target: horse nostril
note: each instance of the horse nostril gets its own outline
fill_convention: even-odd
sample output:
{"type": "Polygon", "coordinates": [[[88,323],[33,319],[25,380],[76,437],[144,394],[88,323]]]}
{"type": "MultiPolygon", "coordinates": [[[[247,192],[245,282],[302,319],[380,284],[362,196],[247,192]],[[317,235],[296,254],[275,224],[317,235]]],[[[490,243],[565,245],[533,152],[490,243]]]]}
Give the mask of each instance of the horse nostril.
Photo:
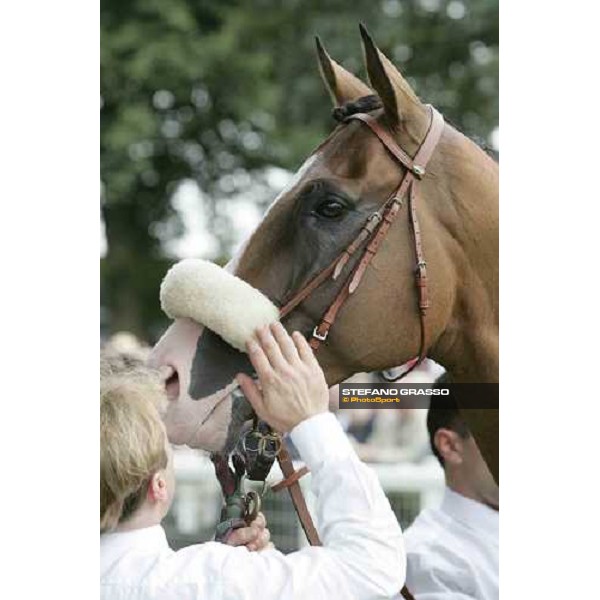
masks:
{"type": "Polygon", "coordinates": [[[173,401],[178,399],[180,390],[179,377],[177,371],[174,369],[172,369],[172,373],[165,381],[165,388],[167,395],[168,401],[173,401]]]}
{"type": "Polygon", "coordinates": [[[161,364],[157,369],[161,381],[165,382],[172,376],[176,369],[171,365],[165,364],[161,364]]]}

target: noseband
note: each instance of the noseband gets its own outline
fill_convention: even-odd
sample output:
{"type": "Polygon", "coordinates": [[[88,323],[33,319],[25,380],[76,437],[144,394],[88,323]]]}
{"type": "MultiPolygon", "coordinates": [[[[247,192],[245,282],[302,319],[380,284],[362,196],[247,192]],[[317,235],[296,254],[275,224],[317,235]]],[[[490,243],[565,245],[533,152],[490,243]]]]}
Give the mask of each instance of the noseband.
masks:
{"type": "Polygon", "coordinates": [[[404,167],[406,171],[400,183],[386,202],[377,211],[370,215],[354,240],[324,269],[316,275],[279,309],[281,320],[290,313],[328,279],[337,280],[353,255],[366,244],[360,258],[335,298],[312,333],[309,343],[315,352],[327,337],[343,304],[357,289],[369,264],[377,252],[407,198],[416,261],[415,274],[420,322],[420,345],[418,357],[412,360],[408,369],[390,381],[402,379],[425,359],[427,351],[426,312],[430,305],[428,294],[426,264],[422,250],[421,233],[415,205],[417,185],[426,174],[426,167],[440,139],[444,126],[444,120],[441,114],[430,105],[431,118],[429,128],[413,159],[403,151],[390,134],[374,117],[366,113],[356,113],[345,118],[344,123],[355,119],[368,126],[396,161],[404,167]]]}

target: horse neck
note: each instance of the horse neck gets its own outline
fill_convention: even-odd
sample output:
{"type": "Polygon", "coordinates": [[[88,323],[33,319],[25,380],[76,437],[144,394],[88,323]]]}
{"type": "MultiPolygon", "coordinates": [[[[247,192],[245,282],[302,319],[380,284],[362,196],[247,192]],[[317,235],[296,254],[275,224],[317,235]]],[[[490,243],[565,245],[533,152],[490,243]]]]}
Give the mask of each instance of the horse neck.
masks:
{"type": "Polygon", "coordinates": [[[488,383],[498,382],[498,333],[493,327],[487,328],[482,332],[472,327],[464,327],[458,324],[446,330],[432,348],[428,355],[437,362],[443,365],[454,383],[471,383],[475,382],[488,383]]]}
{"type": "Polygon", "coordinates": [[[454,304],[449,318],[443,331],[430,351],[429,355],[444,366],[456,382],[494,382],[498,380],[498,165],[479,148],[455,131],[453,150],[449,153],[445,167],[448,175],[447,202],[441,209],[440,222],[446,231],[447,251],[454,265],[454,304]]]}

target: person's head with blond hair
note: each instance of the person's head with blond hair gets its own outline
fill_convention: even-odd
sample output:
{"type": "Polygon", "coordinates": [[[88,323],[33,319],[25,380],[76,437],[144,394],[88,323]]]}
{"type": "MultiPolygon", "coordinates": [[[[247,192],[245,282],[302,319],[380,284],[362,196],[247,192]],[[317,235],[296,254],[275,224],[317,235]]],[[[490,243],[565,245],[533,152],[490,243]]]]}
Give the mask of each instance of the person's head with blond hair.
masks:
{"type": "Polygon", "coordinates": [[[161,414],[166,403],[165,392],[158,379],[151,371],[142,368],[122,369],[117,363],[104,360],[101,369],[100,415],[100,436],[101,450],[100,473],[100,532],[134,529],[159,524],[170,507],[174,492],[173,460],[161,414]]]}

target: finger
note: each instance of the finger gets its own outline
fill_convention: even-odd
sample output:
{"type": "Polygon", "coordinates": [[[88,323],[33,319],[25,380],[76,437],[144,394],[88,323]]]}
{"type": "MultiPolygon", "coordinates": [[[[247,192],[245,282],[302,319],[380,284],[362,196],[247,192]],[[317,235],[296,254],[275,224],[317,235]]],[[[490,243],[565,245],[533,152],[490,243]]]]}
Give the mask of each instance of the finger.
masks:
{"type": "Polygon", "coordinates": [[[273,542],[269,542],[264,548],[261,548],[261,551],[272,550],[270,549],[275,549],[273,542]]]}
{"type": "Polygon", "coordinates": [[[300,358],[305,364],[313,366],[315,363],[318,364],[313,351],[309,344],[301,333],[295,330],[292,334],[292,339],[298,352],[300,358]]]}
{"type": "Polygon", "coordinates": [[[259,389],[255,381],[247,375],[243,373],[237,373],[236,378],[244,395],[249,402],[256,413],[262,418],[264,414],[264,406],[262,394],[259,389]]]}
{"type": "Polygon", "coordinates": [[[262,549],[266,547],[270,541],[271,534],[270,533],[269,529],[265,529],[260,532],[260,533],[257,541],[254,542],[257,546],[258,549],[262,549]]]}
{"type": "Polygon", "coordinates": [[[285,360],[277,342],[273,335],[269,326],[265,326],[257,330],[257,335],[258,341],[263,351],[267,357],[272,369],[282,371],[288,364],[286,360],[285,360]]]}
{"type": "Polygon", "coordinates": [[[270,326],[273,335],[278,344],[283,356],[288,363],[293,364],[299,361],[299,355],[294,342],[280,322],[276,322],[270,326]]]}
{"type": "Polygon", "coordinates": [[[232,531],[226,538],[226,544],[235,547],[246,544],[243,540],[244,535],[241,531],[241,529],[237,529],[232,531]]]}
{"type": "Polygon", "coordinates": [[[253,543],[255,544],[259,542],[260,538],[260,533],[265,530],[259,530],[250,526],[248,527],[243,527],[233,530],[227,539],[227,544],[233,546],[247,545],[253,543]]]}
{"type": "Polygon", "coordinates": [[[257,374],[261,380],[269,377],[273,375],[273,371],[267,357],[259,343],[256,340],[252,339],[247,342],[246,347],[249,358],[257,374]]]}
{"type": "Polygon", "coordinates": [[[256,518],[252,521],[251,525],[256,527],[260,530],[264,529],[266,526],[266,519],[263,513],[259,512],[256,518]]]}

